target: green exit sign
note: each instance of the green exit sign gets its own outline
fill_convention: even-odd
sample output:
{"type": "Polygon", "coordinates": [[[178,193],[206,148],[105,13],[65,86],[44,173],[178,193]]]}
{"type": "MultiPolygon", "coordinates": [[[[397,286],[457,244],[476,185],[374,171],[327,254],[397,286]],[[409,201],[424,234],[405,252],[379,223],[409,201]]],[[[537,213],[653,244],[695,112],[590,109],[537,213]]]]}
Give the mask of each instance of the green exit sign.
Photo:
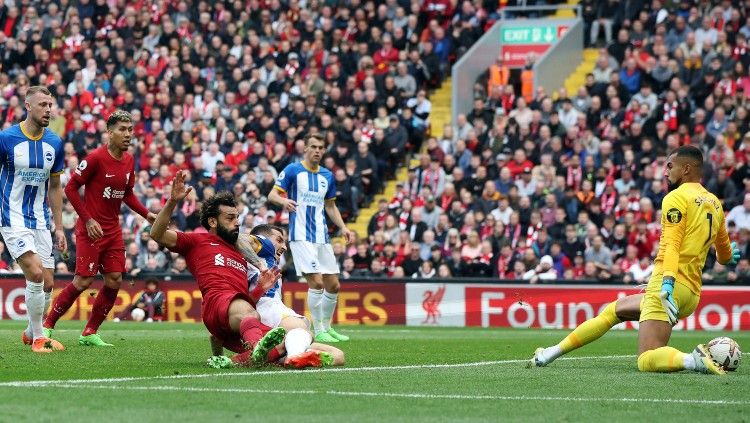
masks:
{"type": "Polygon", "coordinates": [[[503,28],[501,32],[502,43],[507,44],[554,44],[559,40],[568,28],[567,25],[549,25],[545,26],[516,26],[503,28]]]}

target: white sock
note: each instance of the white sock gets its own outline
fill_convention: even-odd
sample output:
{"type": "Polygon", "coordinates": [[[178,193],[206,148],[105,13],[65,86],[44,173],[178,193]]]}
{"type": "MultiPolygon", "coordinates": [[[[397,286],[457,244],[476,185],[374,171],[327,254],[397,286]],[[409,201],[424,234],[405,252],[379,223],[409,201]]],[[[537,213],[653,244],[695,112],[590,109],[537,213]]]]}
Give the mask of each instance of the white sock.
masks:
{"type": "Polygon", "coordinates": [[[323,294],[321,303],[323,312],[323,327],[324,331],[328,331],[331,326],[332,317],[336,307],[337,301],[338,293],[332,293],[325,291],[323,294]]]}
{"type": "Polygon", "coordinates": [[[562,348],[558,345],[545,348],[542,353],[542,359],[547,365],[562,355],[562,348]]]}
{"type": "Polygon", "coordinates": [[[42,329],[42,318],[44,311],[44,306],[45,300],[42,282],[34,282],[26,280],[25,300],[30,329],[31,329],[32,339],[43,338],[42,329]]]}
{"type": "Polygon", "coordinates": [[[307,303],[312,317],[314,329],[316,335],[319,333],[324,332],[323,325],[323,313],[322,309],[321,302],[323,295],[323,289],[308,289],[307,303]]]}
{"type": "Polygon", "coordinates": [[[684,366],[686,370],[695,370],[696,368],[696,364],[695,359],[692,354],[685,354],[684,359],[684,366]]]}
{"type": "Polygon", "coordinates": [[[52,295],[52,291],[49,292],[45,291],[44,294],[44,301],[45,299],[44,306],[43,315],[47,315],[46,314],[49,309],[51,302],[52,295]]]}
{"type": "Polygon", "coordinates": [[[295,328],[287,333],[285,339],[285,346],[288,358],[305,352],[312,342],[312,335],[307,330],[300,328],[295,328]]]}
{"type": "MultiPolygon", "coordinates": [[[[51,301],[52,292],[51,291],[49,292],[45,291],[44,294],[44,304],[43,319],[45,315],[45,314],[49,308],[51,301]]],[[[32,333],[30,325],[30,323],[25,330],[26,336],[30,338],[32,337],[32,333]]]]}

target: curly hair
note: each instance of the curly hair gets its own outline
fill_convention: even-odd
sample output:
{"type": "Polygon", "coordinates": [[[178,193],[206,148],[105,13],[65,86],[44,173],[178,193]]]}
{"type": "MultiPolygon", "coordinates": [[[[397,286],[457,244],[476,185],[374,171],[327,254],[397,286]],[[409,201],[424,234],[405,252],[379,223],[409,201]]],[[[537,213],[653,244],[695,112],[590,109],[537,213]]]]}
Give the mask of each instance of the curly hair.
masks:
{"type": "Polygon", "coordinates": [[[120,122],[132,123],[133,120],[131,114],[123,110],[118,109],[109,116],[106,123],[107,129],[109,130],[113,129],[116,124],[120,122]]]}
{"type": "Polygon", "coordinates": [[[204,201],[201,208],[200,215],[200,222],[203,227],[208,230],[210,227],[207,220],[212,217],[217,218],[220,213],[220,206],[235,207],[237,206],[234,196],[229,191],[222,191],[217,193],[204,201]]]}

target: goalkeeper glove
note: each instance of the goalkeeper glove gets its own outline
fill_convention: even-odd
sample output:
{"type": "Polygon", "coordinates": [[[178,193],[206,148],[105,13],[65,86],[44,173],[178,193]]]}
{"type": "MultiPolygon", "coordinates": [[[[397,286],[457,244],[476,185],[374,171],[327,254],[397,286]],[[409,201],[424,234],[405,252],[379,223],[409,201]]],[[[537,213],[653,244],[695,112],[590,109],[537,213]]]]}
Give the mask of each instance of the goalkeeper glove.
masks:
{"type": "Polygon", "coordinates": [[[736,242],[732,242],[731,244],[732,254],[730,260],[725,264],[730,265],[736,265],[739,261],[741,257],[741,252],[737,246],[736,242]]]}
{"type": "Polygon", "coordinates": [[[660,296],[663,306],[669,319],[670,324],[674,326],[677,322],[678,316],[678,309],[674,301],[673,294],[675,280],[674,277],[668,276],[664,276],[662,282],[660,296]]]}

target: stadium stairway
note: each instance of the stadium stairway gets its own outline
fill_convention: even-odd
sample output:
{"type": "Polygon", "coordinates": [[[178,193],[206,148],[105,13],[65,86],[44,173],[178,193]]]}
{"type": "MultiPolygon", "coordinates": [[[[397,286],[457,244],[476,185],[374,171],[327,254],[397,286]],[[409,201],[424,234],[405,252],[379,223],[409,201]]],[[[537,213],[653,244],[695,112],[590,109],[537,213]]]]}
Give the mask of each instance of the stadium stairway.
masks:
{"type": "MultiPolygon", "coordinates": [[[[451,122],[451,80],[449,76],[436,91],[429,97],[432,104],[432,110],[430,116],[430,136],[440,138],[443,134],[443,126],[451,122]]],[[[378,211],[378,202],[382,197],[389,201],[396,194],[396,182],[407,180],[408,167],[400,167],[396,173],[396,177],[394,179],[387,181],[383,193],[376,195],[374,199],[367,208],[362,208],[356,220],[352,223],[348,224],[349,229],[357,233],[358,239],[362,239],[367,237],[367,227],[371,218],[378,211]]],[[[418,164],[418,160],[411,158],[409,166],[414,166],[418,164]]],[[[422,146],[424,151],[426,144],[426,139],[422,146]]]]}
{"type": "MultiPolygon", "coordinates": [[[[574,11],[571,9],[560,9],[555,12],[554,18],[573,18],[576,16],[574,11]]],[[[567,0],[567,5],[571,5],[571,6],[579,4],[579,0],[567,0]]]]}
{"type": "MultiPolygon", "coordinates": [[[[573,73],[566,78],[564,85],[569,97],[573,97],[576,95],[578,88],[585,84],[586,75],[594,69],[598,55],[598,50],[594,48],[583,49],[583,60],[573,73]]],[[[557,92],[554,92],[553,97],[557,98],[557,92]]],[[[550,89],[546,91],[550,94],[550,89]]]]}

